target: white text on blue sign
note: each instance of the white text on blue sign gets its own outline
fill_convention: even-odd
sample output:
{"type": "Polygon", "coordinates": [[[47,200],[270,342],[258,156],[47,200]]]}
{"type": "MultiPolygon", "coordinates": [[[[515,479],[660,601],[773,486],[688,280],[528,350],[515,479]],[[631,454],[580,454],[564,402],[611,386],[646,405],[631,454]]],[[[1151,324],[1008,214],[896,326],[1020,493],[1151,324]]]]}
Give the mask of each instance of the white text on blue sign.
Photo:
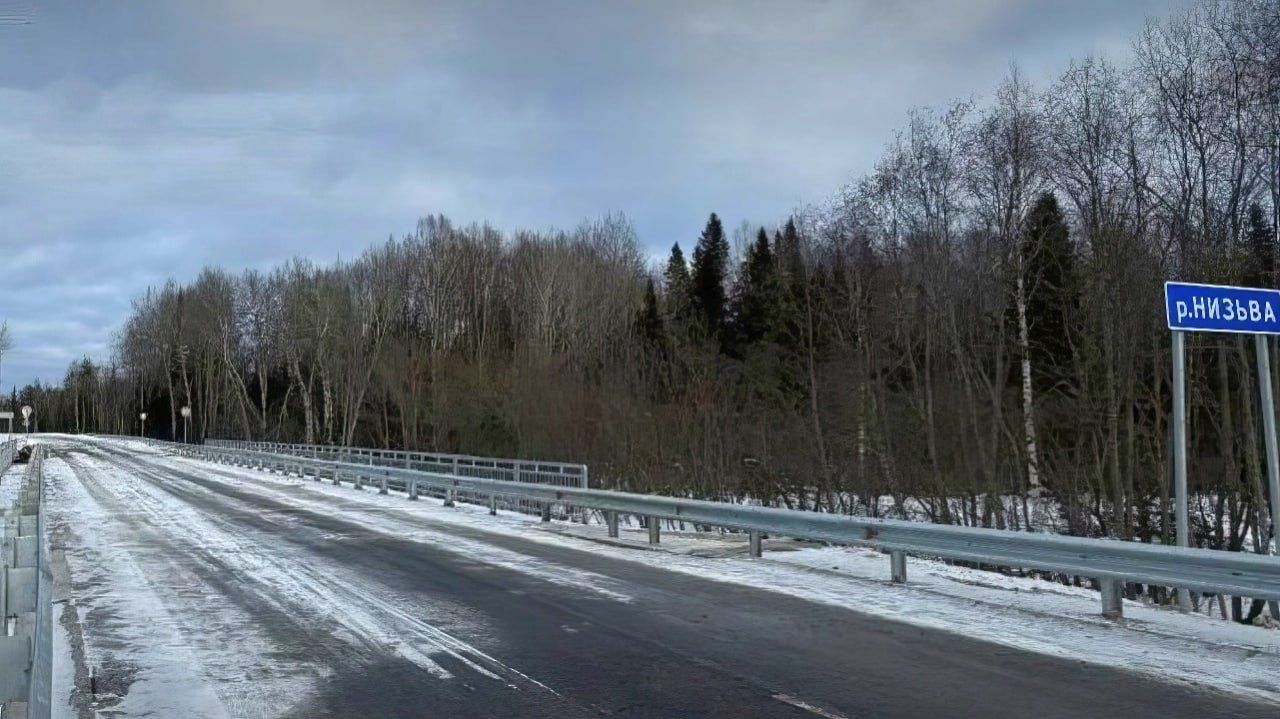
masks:
{"type": "Polygon", "coordinates": [[[1177,330],[1258,333],[1280,333],[1280,290],[1168,282],[1166,286],[1166,309],[1169,329],[1177,330]]]}

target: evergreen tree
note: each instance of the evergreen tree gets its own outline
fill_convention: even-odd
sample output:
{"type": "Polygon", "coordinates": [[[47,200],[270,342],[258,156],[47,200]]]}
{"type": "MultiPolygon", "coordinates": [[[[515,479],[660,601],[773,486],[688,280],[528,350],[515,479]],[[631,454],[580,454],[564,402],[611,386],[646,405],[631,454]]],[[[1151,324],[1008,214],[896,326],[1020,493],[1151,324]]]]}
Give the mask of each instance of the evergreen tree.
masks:
{"type": "Polygon", "coordinates": [[[803,310],[805,305],[806,275],[801,255],[799,235],[793,218],[789,218],[781,232],[775,234],[774,251],[779,286],[776,313],[777,334],[776,341],[790,351],[799,351],[804,343],[803,310]]]}
{"type": "Polygon", "coordinates": [[[666,286],[664,310],[665,321],[674,336],[680,337],[687,334],[691,311],[691,282],[688,267],[679,244],[674,243],[664,273],[664,281],[666,286]]]}
{"type": "Polygon", "coordinates": [[[646,346],[654,350],[660,350],[664,344],[665,335],[663,322],[653,279],[650,277],[647,283],[642,306],[637,314],[636,321],[637,334],[646,346]]]}
{"type": "Polygon", "coordinates": [[[712,213],[694,251],[691,278],[693,313],[699,329],[706,339],[719,338],[727,317],[727,301],[725,289],[726,268],[729,256],[729,246],[721,223],[716,214],[712,213]]]}
{"type": "Polygon", "coordinates": [[[1028,333],[1028,348],[1032,362],[1032,377],[1038,394],[1061,388],[1060,382],[1067,377],[1073,365],[1073,355],[1078,335],[1079,286],[1076,273],[1076,260],[1067,225],[1055,195],[1046,191],[1038,197],[1027,217],[1020,249],[1026,292],[1028,333]]]}
{"type": "Polygon", "coordinates": [[[781,271],[792,281],[800,281],[804,274],[801,256],[799,235],[793,218],[788,218],[781,233],[775,235],[775,251],[781,271]]]}
{"type": "Polygon", "coordinates": [[[742,357],[757,343],[776,341],[779,331],[776,323],[780,300],[780,289],[778,268],[766,231],[761,227],[754,243],[749,247],[739,272],[734,294],[735,306],[731,354],[742,357]]]}
{"type": "Polygon", "coordinates": [[[1247,281],[1255,286],[1272,286],[1275,282],[1275,250],[1272,230],[1259,203],[1254,202],[1249,205],[1246,234],[1246,241],[1251,258],[1247,281]]]}

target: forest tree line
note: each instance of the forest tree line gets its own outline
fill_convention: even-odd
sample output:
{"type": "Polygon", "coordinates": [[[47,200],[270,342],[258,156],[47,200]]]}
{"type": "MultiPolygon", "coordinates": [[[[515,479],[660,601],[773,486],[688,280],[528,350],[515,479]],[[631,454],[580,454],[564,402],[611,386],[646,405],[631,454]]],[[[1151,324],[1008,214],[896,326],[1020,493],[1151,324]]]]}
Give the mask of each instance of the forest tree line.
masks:
{"type": "MultiPolygon", "coordinates": [[[[1164,323],[1161,283],[1167,279],[1275,287],[1280,210],[1280,4],[1270,0],[1201,3],[1146,27],[1133,41],[1133,59],[1122,67],[1092,56],[1075,62],[1041,88],[1013,69],[987,99],[912,111],[870,173],[767,227],[726,226],[715,214],[655,264],[625,216],[609,215],[565,231],[512,231],[429,216],[410,234],[328,267],[296,259],[268,272],[207,269],[190,283],[171,282],[138,298],[110,357],[74,362],[59,385],[29,385],[14,400],[36,406],[41,430],[137,434],[144,410],[150,436],[182,438],[181,405],[192,407],[192,438],[227,437],[376,446],[587,462],[597,485],[846,513],[922,515],[931,521],[1010,528],[1049,524],[1069,533],[1170,541],[1170,338],[1164,323]]],[[[1188,342],[1191,515],[1198,545],[1257,552],[1269,531],[1256,371],[1251,346],[1240,336],[1196,334],[1188,342]]]]}

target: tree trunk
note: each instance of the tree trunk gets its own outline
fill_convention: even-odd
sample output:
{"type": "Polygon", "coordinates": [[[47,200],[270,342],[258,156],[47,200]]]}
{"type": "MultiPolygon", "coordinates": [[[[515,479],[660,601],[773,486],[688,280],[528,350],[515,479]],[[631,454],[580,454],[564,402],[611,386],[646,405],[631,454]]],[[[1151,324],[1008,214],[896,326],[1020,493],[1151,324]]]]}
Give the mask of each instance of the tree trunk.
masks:
{"type": "Polygon", "coordinates": [[[1042,489],[1039,464],[1039,455],[1034,410],[1032,367],[1029,343],[1029,331],[1027,313],[1027,299],[1023,274],[1020,267],[1016,284],[1016,306],[1018,326],[1018,342],[1021,358],[1021,387],[1023,418],[1023,436],[1026,453],[1026,468],[1029,487],[1028,494],[1033,497],[1038,497],[1042,489]]]}

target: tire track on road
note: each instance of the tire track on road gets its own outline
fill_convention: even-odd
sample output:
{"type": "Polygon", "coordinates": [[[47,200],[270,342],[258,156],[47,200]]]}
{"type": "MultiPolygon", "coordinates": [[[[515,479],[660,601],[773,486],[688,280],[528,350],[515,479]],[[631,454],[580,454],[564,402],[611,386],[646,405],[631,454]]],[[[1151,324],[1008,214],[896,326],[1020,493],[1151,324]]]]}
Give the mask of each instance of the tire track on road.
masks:
{"type": "Polygon", "coordinates": [[[476,682],[498,681],[510,691],[543,694],[562,704],[553,689],[417,616],[423,607],[410,611],[378,596],[377,588],[344,580],[335,566],[322,570],[309,566],[315,558],[300,557],[277,546],[278,535],[251,530],[227,517],[190,485],[131,459],[93,450],[81,451],[70,452],[68,462],[84,490],[113,518],[149,540],[149,559],[171,571],[193,573],[220,600],[234,605],[258,628],[266,630],[286,662],[319,666],[315,673],[325,678],[364,672],[398,657],[423,669],[422,684],[452,680],[462,671],[464,691],[474,691],[476,682]],[[186,528],[187,534],[174,533],[175,523],[200,523],[186,528]],[[120,482],[119,469],[141,483],[120,482]],[[100,478],[105,475],[116,484],[108,490],[100,478]],[[114,475],[101,464],[116,468],[114,475]]]}

